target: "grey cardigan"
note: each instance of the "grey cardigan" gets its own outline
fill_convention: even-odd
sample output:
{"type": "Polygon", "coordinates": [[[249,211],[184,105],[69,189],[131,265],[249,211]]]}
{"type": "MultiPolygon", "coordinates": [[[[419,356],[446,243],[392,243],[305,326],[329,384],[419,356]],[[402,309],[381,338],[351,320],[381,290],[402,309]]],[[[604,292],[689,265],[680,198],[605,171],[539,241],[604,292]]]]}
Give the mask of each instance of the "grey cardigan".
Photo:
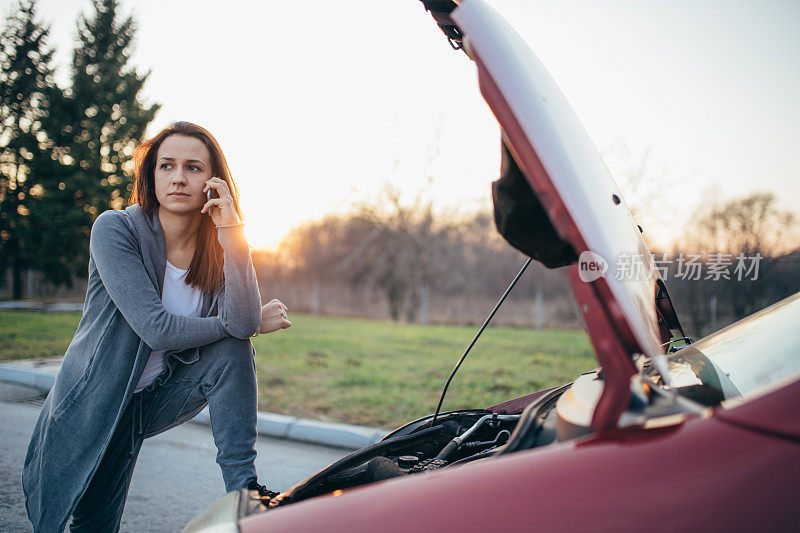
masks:
{"type": "Polygon", "coordinates": [[[99,464],[120,417],[132,395],[152,349],[165,350],[168,363],[173,359],[189,364],[199,359],[199,347],[230,336],[246,339],[258,332],[261,315],[258,286],[242,226],[218,230],[218,239],[224,250],[224,286],[215,294],[204,294],[203,317],[184,317],[171,314],[162,306],[161,297],[166,261],[165,240],[156,209],[149,217],[137,204],[122,211],[106,211],[97,218],[91,230],[88,283],[82,318],[64,357],[60,371],[42,409],[28,448],[22,479],[28,515],[36,531],[61,532],[99,464]]]}

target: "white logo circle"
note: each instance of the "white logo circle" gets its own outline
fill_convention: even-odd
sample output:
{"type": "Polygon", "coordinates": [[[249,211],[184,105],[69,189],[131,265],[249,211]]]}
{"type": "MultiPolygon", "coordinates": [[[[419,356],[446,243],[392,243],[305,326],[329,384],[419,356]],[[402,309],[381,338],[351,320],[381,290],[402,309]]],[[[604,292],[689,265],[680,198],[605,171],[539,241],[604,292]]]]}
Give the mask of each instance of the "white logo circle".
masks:
{"type": "Polygon", "coordinates": [[[579,278],[584,282],[592,282],[602,277],[608,271],[608,264],[602,256],[591,251],[585,251],[580,254],[578,261],[579,273],[579,278]]]}

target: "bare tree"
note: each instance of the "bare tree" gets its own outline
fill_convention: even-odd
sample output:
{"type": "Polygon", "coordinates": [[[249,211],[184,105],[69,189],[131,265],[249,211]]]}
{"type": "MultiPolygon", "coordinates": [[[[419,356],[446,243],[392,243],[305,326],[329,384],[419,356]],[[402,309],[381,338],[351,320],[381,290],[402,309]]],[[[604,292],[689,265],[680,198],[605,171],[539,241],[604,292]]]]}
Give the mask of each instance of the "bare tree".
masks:
{"type": "Polygon", "coordinates": [[[791,272],[796,272],[797,250],[797,220],[791,212],[778,210],[774,193],[754,193],[744,197],[724,202],[701,206],[691,219],[673,257],[683,254],[701,256],[704,265],[718,264],[726,267],[724,275],[711,276],[707,275],[695,280],[674,280],[670,285],[678,310],[690,318],[690,323],[697,332],[706,331],[709,325],[710,303],[714,298],[717,302],[721,325],[744,317],[800,290],[800,280],[791,272]]]}
{"type": "Polygon", "coordinates": [[[398,321],[405,310],[405,320],[412,322],[417,319],[422,297],[437,280],[442,280],[446,267],[450,262],[447,258],[454,253],[450,236],[453,232],[452,224],[444,218],[435,216],[433,201],[422,192],[417,194],[410,203],[403,203],[399,189],[387,183],[377,197],[357,203],[350,223],[359,237],[337,268],[352,283],[373,283],[383,291],[386,297],[392,319],[398,321]]]}
{"type": "Polygon", "coordinates": [[[793,213],[779,210],[776,205],[777,200],[774,193],[754,193],[742,198],[735,199],[727,202],[701,206],[696,212],[692,222],[692,226],[686,243],[699,252],[706,253],[752,254],[759,253],[768,258],[773,258],[789,251],[796,246],[796,219],[793,213]]]}

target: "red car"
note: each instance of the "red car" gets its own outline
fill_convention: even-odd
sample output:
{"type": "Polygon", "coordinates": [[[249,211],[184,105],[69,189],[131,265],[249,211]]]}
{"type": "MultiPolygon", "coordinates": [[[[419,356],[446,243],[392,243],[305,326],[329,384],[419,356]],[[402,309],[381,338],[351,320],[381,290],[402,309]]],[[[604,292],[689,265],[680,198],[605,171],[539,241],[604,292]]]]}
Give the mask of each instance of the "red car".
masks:
{"type": "Polygon", "coordinates": [[[216,531],[264,532],[439,531],[626,530],[671,531],[798,530],[800,520],[800,293],[693,344],[686,338],[640,232],[601,159],[568,103],[537,58],[511,27],[481,0],[422,0],[455,48],[462,48],[476,66],[481,91],[503,131],[503,170],[493,189],[497,227],[511,244],[550,267],[569,266],[571,285],[600,366],[571,383],[483,409],[465,410],[427,416],[396,430],[379,443],[354,452],[270,501],[267,507],[245,491],[229,493],[186,527],[185,532],[216,531]],[[642,276],[612,276],[608,264],[625,254],[642,257],[642,276]]]}

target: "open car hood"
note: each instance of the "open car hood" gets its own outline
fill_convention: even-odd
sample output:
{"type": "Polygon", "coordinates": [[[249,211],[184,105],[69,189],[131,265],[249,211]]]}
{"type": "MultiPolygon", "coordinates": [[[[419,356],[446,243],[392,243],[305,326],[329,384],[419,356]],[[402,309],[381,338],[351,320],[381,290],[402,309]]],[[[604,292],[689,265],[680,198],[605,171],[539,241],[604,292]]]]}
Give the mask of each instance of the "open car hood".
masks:
{"type": "Polygon", "coordinates": [[[494,186],[495,213],[500,231],[514,246],[550,267],[569,265],[571,285],[591,341],[603,370],[604,390],[593,415],[592,426],[596,431],[615,427],[630,398],[631,377],[638,373],[632,359],[635,354],[646,354],[668,380],[663,344],[671,338],[671,329],[681,329],[642,235],[621,194],[585,129],[546,69],[515,30],[482,0],[446,1],[422,0],[455,48],[461,47],[476,64],[480,90],[503,130],[503,176],[494,186]]]}

